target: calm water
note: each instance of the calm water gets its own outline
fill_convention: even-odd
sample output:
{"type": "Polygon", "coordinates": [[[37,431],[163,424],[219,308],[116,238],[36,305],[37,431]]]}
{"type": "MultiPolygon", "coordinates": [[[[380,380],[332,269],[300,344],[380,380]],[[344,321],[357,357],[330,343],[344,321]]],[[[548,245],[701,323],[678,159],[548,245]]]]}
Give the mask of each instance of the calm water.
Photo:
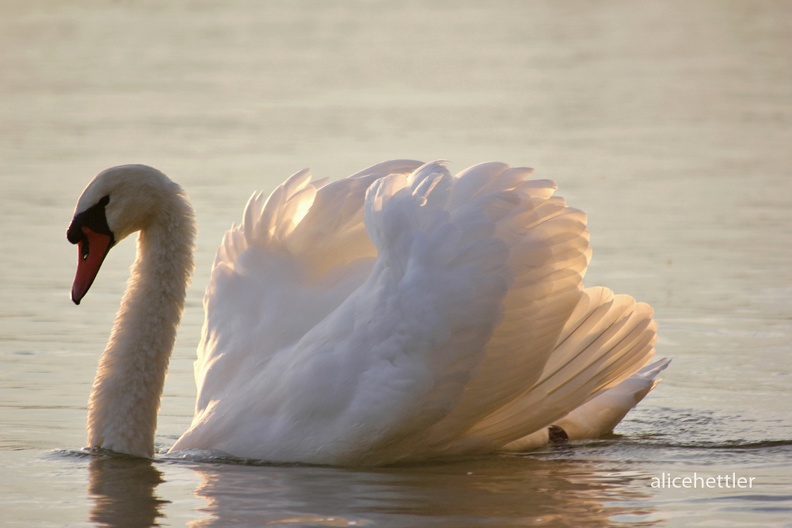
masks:
{"type": "Polygon", "coordinates": [[[0,359],[0,522],[4,526],[456,526],[792,526],[792,188],[792,2],[430,2],[205,2],[4,0],[0,5],[0,359]],[[135,161],[155,165],[188,188],[200,219],[199,266],[165,390],[157,441],[165,450],[190,422],[194,393],[191,366],[202,316],[200,301],[216,246],[254,189],[271,189],[290,173],[309,165],[317,176],[342,177],[368,164],[395,157],[451,160],[454,171],[487,158],[531,165],[560,184],[560,194],[588,213],[595,256],[586,282],[606,285],[654,304],[661,329],[658,353],[675,358],[660,387],[618,428],[618,437],[520,456],[493,456],[411,467],[365,470],[99,458],[82,454],[87,395],[135,251],[131,243],[114,250],[86,301],[78,309],[67,299],[77,253],[63,237],[77,196],[90,177],[107,166],[135,161]],[[652,486],[669,473],[673,477],[753,477],[751,488],[672,489],[652,486]]]}

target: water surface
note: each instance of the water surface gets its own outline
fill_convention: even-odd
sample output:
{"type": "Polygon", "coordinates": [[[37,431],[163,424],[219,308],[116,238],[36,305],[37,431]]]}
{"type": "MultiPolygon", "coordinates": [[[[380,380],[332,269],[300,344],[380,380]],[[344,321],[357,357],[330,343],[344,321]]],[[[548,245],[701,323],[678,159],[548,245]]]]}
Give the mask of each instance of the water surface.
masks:
{"type": "Polygon", "coordinates": [[[792,324],[792,48],[792,3],[786,1],[641,3],[621,2],[319,2],[87,1],[78,3],[8,0],[0,6],[0,264],[0,465],[0,518],[6,526],[235,526],[598,526],[789,525],[792,514],[792,420],[789,413],[792,324]],[[87,395],[135,250],[130,242],[113,250],[86,301],[77,309],[68,300],[76,253],[63,236],[80,190],[94,174],[110,165],[137,162],[155,165],[189,191],[199,217],[198,266],[165,389],[156,442],[164,451],[189,424],[194,398],[192,366],[201,320],[201,296],[217,244],[255,189],[271,189],[291,173],[309,165],[317,177],[339,178],[380,160],[401,157],[451,160],[452,171],[489,158],[534,166],[540,176],[556,179],[562,196],[588,213],[595,256],[586,279],[653,304],[661,329],[658,352],[675,359],[660,387],[607,439],[517,456],[492,456],[407,467],[364,470],[186,461],[109,458],[82,454],[87,395]],[[651,484],[665,474],[675,477],[753,476],[752,488],[659,489],[651,484]]]}

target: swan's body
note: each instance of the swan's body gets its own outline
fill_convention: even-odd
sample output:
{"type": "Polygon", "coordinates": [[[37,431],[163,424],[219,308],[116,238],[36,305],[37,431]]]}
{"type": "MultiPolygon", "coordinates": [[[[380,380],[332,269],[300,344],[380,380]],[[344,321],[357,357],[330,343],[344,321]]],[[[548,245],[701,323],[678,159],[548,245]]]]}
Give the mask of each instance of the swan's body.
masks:
{"type": "MultiPolygon", "coordinates": [[[[293,175],[266,200],[260,193],[249,201],[242,224],[227,233],[217,255],[205,299],[206,316],[195,371],[198,394],[193,422],[171,450],[208,449],[246,458],[333,464],[378,463],[530,447],[549,441],[546,428],[553,423],[574,438],[607,433],[651,389],[664,360],[641,371],[654,354],[655,326],[649,306],[602,288],[581,287],[590,254],[584,214],[552,196],[555,186],[547,180],[528,180],[530,170],[497,163],[481,164],[452,177],[442,163],[384,162],[341,181],[311,183],[307,170],[293,175]]],[[[122,166],[102,172],[82,193],[68,237],[81,245],[82,257],[72,294],[76,303],[86,293],[107,251],[118,240],[140,229],[138,260],[90,396],[89,445],[142,456],[152,456],[157,407],[192,265],[193,215],[184,193],[161,173],[145,166],[122,166]]]]}

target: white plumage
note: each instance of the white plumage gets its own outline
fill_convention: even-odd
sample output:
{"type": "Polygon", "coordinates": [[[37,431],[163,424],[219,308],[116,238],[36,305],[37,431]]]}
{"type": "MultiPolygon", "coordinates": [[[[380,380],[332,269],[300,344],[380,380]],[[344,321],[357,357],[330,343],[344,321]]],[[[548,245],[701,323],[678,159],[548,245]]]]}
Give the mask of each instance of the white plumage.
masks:
{"type": "MultiPolygon", "coordinates": [[[[531,170],[498,163],[483,163],[452,176],[443,164],[398,160],[381,163],[338,182],[311,182],[308,170],[293,175],[268,197],[258,193],[248,202],[241,225],[230,229],[219,248],[205,297],[206,316],[194,371],[198,392],[193,423],[171,450],[210,449],[245,458],[329,464],[375,464],[536,446],[550,423],[576,431],[576,409],[586,417],[600,414],[594,400],[634,375],[653,357],[656,327],[650,306],[602,288],[583,289],[582,280],[591,254],[584,214],[553,195],[556,186],[551,181],[530,179],[531,170]]],[[[605,434],[653,387],[653,378],[668,362],[659,362],[647,376],[649,387],[629,405],[612,398],[615,419],[593,420],[603,427],[588,427],[589,435],[605,434]]],[[[139,168],[135,178],[165,178],[153,169],[139,168]]],[[[114,202],[112,191],[93,191],[85,189],[91,198],[109,194],[108,219],[114,202]]],[[[81,199],[84,208],[94,204],[93,199],[81,199]]]]}

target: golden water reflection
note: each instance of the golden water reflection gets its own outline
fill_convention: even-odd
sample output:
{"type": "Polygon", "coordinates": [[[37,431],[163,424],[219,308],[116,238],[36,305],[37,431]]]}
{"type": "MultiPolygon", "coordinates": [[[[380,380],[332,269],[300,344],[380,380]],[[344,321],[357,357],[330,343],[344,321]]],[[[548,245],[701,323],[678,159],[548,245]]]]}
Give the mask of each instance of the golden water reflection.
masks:
{"type": "Polygon", "coordinates": [[[301,466],[261,466],[197,463],[159,465],[150,461],[125,457],[91,459],[89,493],[93,503],[90,520],[103,526],[136,527],[167,525],[167,502],[160,498],[156,488],[166,481],[168,471],[190,468],[201,480],[194,493],[204,504],[195,511],[200,517],[188,522],[191,527],[292,525],[297,526],[508,526],[590,526],[653,525],[654,508],[649,504],[650,491],[637,480],[646,479],[623,464],[607,467],[584,461],[547,458],[490,456],[481,458],[394,468],[360,469],[301,466]]]}
{"type": "Polygon", "coordinates": [[[192,526],[227,526],[230,520],[245,525],[278,525],[435,526],[614,526],[623,524],[616,517],[630,518],[630,526],[643,519],[647,526],[653,509],[645,503],[651,496],[634,483],[639,476],[623,468],[604,469],[585,462],[567,460],[492,456],[485,458],[416,466],[365,470],[307,467],[198,466],[193,469],[204,479],[195,492],[207,502],[203,510],[209,517],[196,522],[192,526]]]}

